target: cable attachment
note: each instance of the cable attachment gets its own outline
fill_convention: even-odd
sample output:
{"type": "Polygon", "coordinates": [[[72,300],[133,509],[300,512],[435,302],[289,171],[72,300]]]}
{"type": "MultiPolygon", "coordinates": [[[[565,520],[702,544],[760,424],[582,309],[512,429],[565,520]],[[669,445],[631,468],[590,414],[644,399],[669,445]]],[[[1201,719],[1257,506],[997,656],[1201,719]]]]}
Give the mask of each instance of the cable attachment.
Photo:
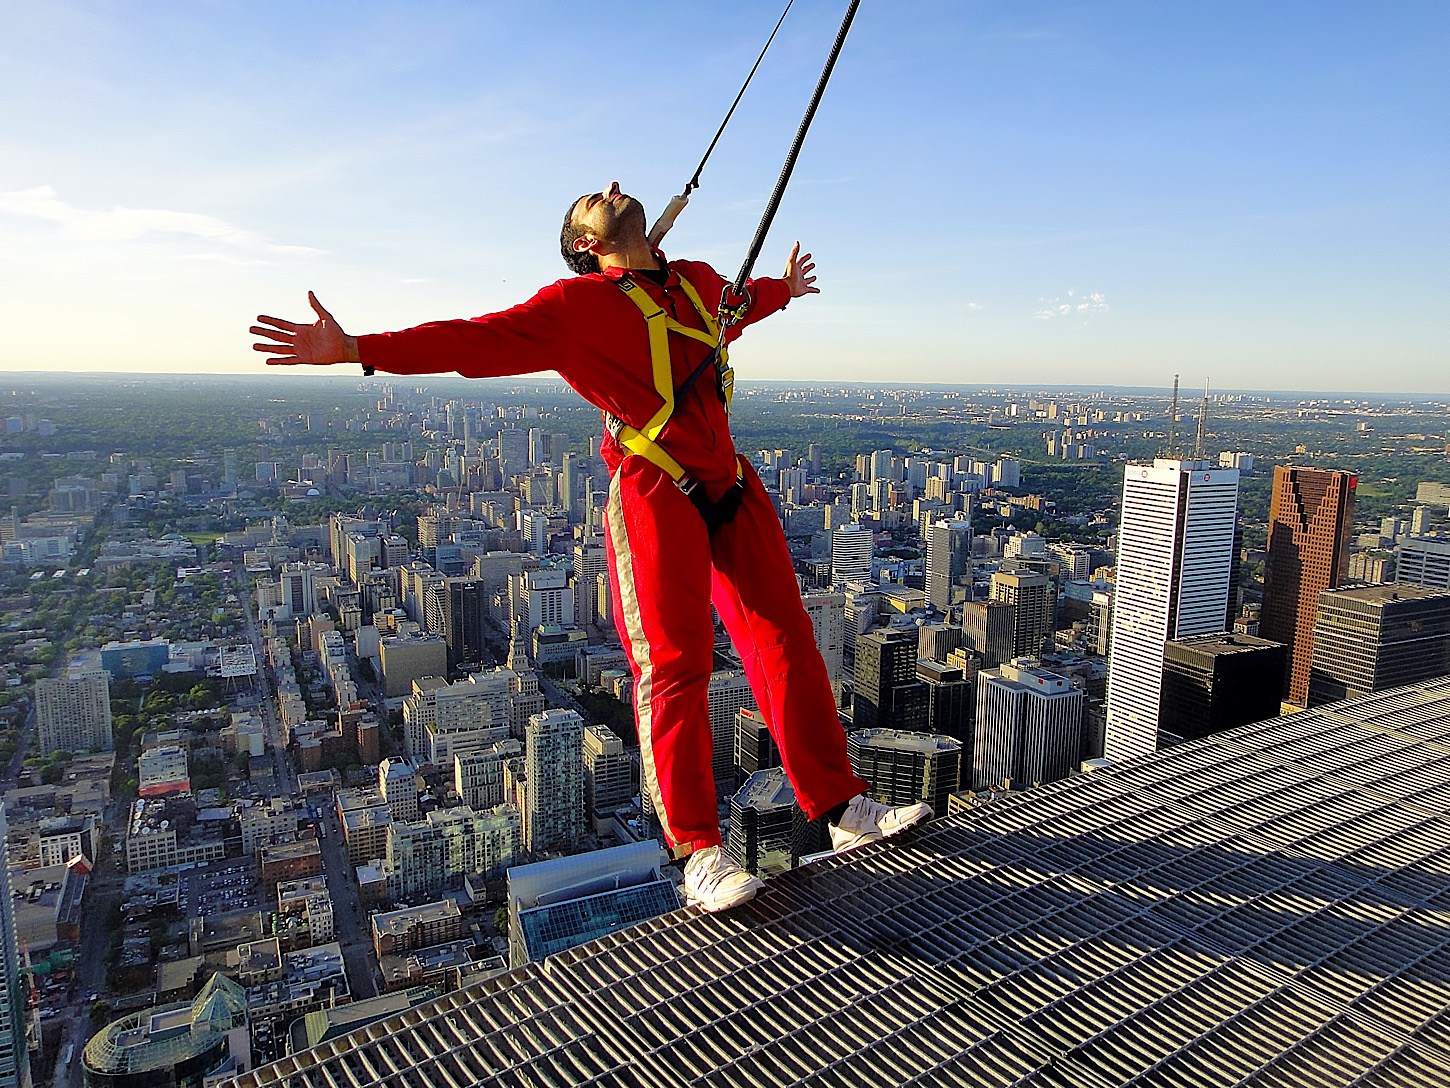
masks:
{"type": "Polygon", "coordinates": [[[657,247],[665,235],[673,226],[678,216],[688,204],[690,187],[688,184],[684,192],[671,198],[664,211],[659,217],[649,232],[647,239],[649,245],[652,249],[657,247]]]}
{"type": "Polygon", "coordinates": [[[749,287],[738,290],[732,285],[727,283],[722,292],[717,314],[717,318],[722,329],[723,340],[723,330],[738,325],[753,302],[749,287]]]}

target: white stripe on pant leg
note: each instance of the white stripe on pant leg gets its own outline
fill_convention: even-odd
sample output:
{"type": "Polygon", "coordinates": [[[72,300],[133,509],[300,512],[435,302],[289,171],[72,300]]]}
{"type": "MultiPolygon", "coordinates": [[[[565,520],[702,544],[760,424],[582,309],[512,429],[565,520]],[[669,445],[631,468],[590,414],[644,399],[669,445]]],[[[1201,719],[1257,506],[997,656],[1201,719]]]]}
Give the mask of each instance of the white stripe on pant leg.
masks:
{"type": "Polygon", "coordinates": [[[622,466],[612,477],[606,511],[606,519],[615,557],[614,575],[619,587],[622,617],[630,642],[631,654],[638,669],[634,695],[643,784],[649,795],[667,840],[672,848],[679,845],[668,818],[658,781],[652,747],[652,686],[653,672],[650,646],[644,631],[632,566],[632,554],[625,524],[620,485],[622,466]]]}

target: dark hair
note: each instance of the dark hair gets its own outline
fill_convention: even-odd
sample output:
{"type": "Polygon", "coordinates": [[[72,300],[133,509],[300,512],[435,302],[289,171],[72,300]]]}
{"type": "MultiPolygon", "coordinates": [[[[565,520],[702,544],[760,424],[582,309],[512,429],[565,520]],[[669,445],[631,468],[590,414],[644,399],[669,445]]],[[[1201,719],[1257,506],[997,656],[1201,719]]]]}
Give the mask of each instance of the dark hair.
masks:
{"type": "Polygon", "coordinates": [[[592,194],[584,194],[573,202],[566,211],[560,237],[561,254],[566,264],[575,274],[582,275],[601,272],[601,267],[596,255],[588,252],[579,252],[574,249],[574,243],[587,231],[574,222],[574,211],[579,202],[592,194]]]}

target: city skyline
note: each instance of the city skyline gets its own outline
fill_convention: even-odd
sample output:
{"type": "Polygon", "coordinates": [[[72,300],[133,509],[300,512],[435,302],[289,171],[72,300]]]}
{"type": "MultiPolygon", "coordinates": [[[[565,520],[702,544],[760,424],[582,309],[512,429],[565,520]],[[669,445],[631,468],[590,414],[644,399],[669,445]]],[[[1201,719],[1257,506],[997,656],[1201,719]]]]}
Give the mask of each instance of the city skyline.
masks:
{"type": "MultiPolygon", "coordinates": [[[[736,354],[739,377],[967,384],[1166,384],[1166,373],[1212,374],[1217,387],[1415,393],[1443,391],[1444,214],[1436,148],[1444,125],[1446,13],[1428,6],[1382,14],[1306,5],[1154,13],[1050,3],[1027,13],[998,2],[956,7],[864,4],[759,267],[774,275],[796,236],[819,258],[824,293],[752,332],[736,354]]],[[[654,212],[683,184],[780,9],[747,2],[724,23],[705,10],[630,9],[650,33],[567,2],[517,8],[447,4],[404,16],[382,5],[176,10],[46,3],[0,16],[0,96],[11,119],[0,140],[0,289],[7,300],[0,371],[262,372],[243,330],[259,311],[299,317],[310,286],[353,332],[502,309],[563,274],[554,243],[562,210],[577,193],[617,178],[654,212]],[[608,99],[577,73],[642,71],[671,88],[672,129],[617,123],[608,99]]],[[[667,248],[734,272],[798,119],[844,4],[797,3],[667,248]]]]}

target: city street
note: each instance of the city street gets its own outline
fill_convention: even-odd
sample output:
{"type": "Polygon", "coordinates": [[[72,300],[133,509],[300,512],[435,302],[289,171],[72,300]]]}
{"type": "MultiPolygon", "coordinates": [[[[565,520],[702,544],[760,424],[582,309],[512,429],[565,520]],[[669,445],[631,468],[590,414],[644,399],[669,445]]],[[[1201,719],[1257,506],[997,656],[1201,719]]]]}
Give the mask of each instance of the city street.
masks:
{"type": "Polygon", "coordinates": [[[382,991],[381,976],[372,946],[368,917],[359,904],[355,879],[348,862],[345,842],[334,804],[324,803],[320,823],[328,832],[319,844],[323,855],[324,874],[332,900],[337,941],[341,945],[350,988],[355,1000],[375,996],[382,991]]]}

